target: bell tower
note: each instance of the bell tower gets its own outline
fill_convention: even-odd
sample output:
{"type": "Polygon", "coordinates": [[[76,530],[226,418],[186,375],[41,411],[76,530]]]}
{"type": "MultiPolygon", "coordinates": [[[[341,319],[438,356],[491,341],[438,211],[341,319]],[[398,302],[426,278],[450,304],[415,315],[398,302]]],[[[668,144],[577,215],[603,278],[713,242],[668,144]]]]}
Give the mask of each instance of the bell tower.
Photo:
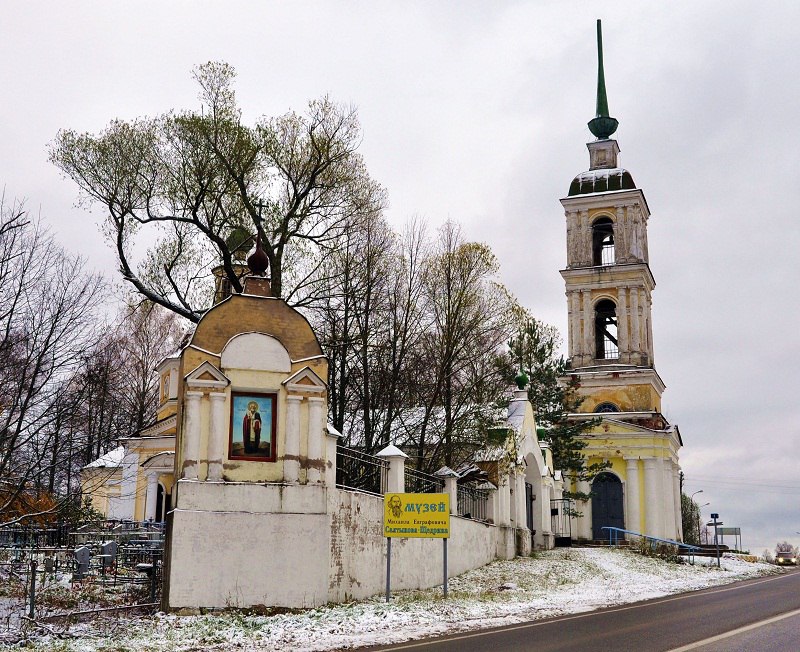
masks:
{"type": "Polygon", "coordinates": [[[655,282],[649,266],[647,228],[650,213],[643,191],[636,186],[630,173],[620,166],[620,147],[611,136],[617,129],[618,121],[609,115],[604,76],[600,24],[598,20],[598,80],[596,116],[587,124],[596,140],[587,144],[590,162],[589,170],[578,174],[570,184],[568,196],[560,200],[565,212],[567,235],[567,267],[560,272],[565,281],[568,310],[568,332],[569,366],[587,380],[586,372],[591,371],[593,381],[601,381],[605,391],[592,392],[596,399],[592,404],[608,403],[621,411],[660,411],[660,401],[664,386],[655,370],[651,305],[655,282]]]}
{"type": "Polygon", "coordinates": [[[609,526],[670,540],[682,539],[679,453],[682,443],[678,427],[669,423],[661,413],[661,398],[665,387],[655,368],[652,319],[652,299],[655,283],[649,264],[647,229],[650,212],[643,191],[635,185],[632,175],[620,165],[620,147],[612,137],[619,123],[609,115],[604,76],[601,27],[598,19],[598,75],[596,116],[587,124],[596,139],[588,144],[590,169],[575,176],[567,196],[561,200],[566,220],[567,240],[567,265],[560,273],[565,281],[568,310],[568,377],[579,377],[583,400],[578,413],[570,415],[571,420],[599,419],[580,436],[585,444],[582,453],[589,463],[605,463],[606,469],[591,479],[575,479],[575,490],[592,497],[579,505],[580,514],[575,521],[579,539],[607,539],[609,526]]]}

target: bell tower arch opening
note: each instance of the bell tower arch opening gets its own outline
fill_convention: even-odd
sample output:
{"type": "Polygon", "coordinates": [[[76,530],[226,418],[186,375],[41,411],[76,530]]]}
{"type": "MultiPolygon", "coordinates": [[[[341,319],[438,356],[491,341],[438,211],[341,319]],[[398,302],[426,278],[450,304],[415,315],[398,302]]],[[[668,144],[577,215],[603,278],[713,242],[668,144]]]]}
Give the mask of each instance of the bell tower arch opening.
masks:
{"type": "Polygon", "coordinates": [[[611,299],[602,299],[595,306],[595,359],[602,360],[619,359],[618,324],[616,305],[611,299]]]}
{"type": "Polygon", "coordinates": [[[615,254],[614,225],[611,219],[607,217],[601,217],[593,222],[592,227],[592,262],[593,266],[605,266],[615,264],[615,254]]]}

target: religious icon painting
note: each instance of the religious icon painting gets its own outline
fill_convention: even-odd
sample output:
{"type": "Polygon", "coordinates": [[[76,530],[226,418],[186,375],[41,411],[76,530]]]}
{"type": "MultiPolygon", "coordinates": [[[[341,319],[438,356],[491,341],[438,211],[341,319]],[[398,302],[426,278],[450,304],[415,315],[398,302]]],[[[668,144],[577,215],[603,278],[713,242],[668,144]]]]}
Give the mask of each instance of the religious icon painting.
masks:
{"type": "Polygon", "coordinates": [[[277,394],[269,394],[232,392],[230,437],[228,458],[234,460],[276,461],[276,426],[277,394]]]}

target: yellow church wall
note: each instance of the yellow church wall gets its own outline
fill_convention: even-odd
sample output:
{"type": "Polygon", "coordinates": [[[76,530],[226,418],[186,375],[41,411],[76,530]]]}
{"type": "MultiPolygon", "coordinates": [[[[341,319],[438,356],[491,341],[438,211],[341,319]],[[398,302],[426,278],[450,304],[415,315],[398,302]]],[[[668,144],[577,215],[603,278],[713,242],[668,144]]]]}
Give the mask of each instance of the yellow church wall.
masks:
{"type": "Polygon", "coordinates": [[[651,385],[628,385],[623,387],[592,390],[585,390],[587,398],[578,409],[582,413],[593,412],[598,405],[605,402],[610,402],[618,406],[621,411],[661,411],[661,399],[659,395],[651,385]]]}
{"type": "Polygon", "coordinates": [[[92,507],[102,514],[107,514],[109,509],[109,496],[119,496],[119,483],[121,480],[121,471],[117,469],[98,468],[100,469],[83,469],[81,473],[81,487],[82,495],[90,498],[92,507]]]}
{"type": "MultiPolygon", "coordinates": [[[[277,393],[275,446],[278,458],[276,462],[260,462],[229,459],[229,443],[226,439],[223,457],[223,476],[225,480],[239,482],[278,482],[284,479],[283,457],[286,447],[287,390],[282,383],[295,373],[308,366],[324,381],[328,380],[328,365],[316,337],[305,318],[279,299],[234,295],[207,312],[197,327],[190,345],[182,352],[179,371],[180,382],[179,397],[185,393],[183,378],[204,362],[208,362],[221,370],[231,382],[225,390],[225,412],[230,416],[232,391],[254,391],[266,393],[277,393]],[[276,338],[287,351],[292,361],[290,373],[237,369],[221,369],[221,352],[233,336],[246,332],[261,332],[276,338]]],[[[210,427],[210,402],[204,399],[201,403],[201,424],[200,457],[204,458],[207,450],[210,427]]],[[[302,401],[300,408],[300,433],[306,433],[308,426],[308,401],[302,401]]],[[[307,439],[301,436],[300,443],[301,470],[300,481],[305,481],[306,471],[302,462],[307,456],[307,439]]],[[[198,462],[198,475],[201,480],[207,478],[208,461],[201,458],[198,462]]],[[[183,447],[176,451],[176,469],[182,469],[185,461],[183,447]]],[[[183,401],[178,401],[178,422],[182,423],[183,401]]],[[[319,396],[309,392],[309,396],[319,396]]]]}

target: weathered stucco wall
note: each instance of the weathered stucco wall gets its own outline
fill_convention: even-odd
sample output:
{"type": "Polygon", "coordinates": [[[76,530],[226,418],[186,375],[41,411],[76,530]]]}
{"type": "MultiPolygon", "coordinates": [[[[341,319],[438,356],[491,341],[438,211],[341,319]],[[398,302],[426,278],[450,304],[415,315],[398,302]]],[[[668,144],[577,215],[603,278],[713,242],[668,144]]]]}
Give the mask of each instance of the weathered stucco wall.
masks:
{"type": "Polygon", "coordinates": [[[166,582],[165,603],[169,609],[194,611],[205,608],[247,608],[258,606],[310,607],[326,603],[328,598],[330,531],[325,487],[318,485],[299,485],[181,481],[176,484],[178,506],[171,515],[169,553],[166,582]]]}
{"type": "MultiPolygon", "coordinates": [[[[329,492],[330,539],[331,545],[329,588],[329,601],[336,602],[375,595],[385,590],[386,540],[382,533],[383,515],[383,497],[336,489],[329,492]]],[[[500,527],[459,517],[451,516],[451,536],[448,542],[448,564],[451,577],[486,564],[501,556],[514,556],[514,529],[500,527]]],[[[392,571],[391,584],[393,589],[424,588],[442,583],[442,559],[443,545],[440,539],[410,539],[394,538],[392,545],[392,571]]]]}

